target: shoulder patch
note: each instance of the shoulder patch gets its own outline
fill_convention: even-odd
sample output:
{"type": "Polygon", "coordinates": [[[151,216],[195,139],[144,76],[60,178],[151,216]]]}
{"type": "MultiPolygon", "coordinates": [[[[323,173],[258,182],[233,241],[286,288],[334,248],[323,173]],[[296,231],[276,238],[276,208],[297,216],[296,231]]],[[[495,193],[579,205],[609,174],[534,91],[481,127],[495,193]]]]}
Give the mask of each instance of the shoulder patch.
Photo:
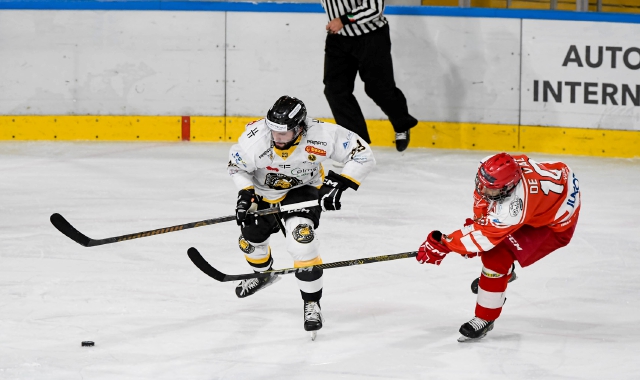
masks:
{"type": "Polygon", "coordinates": [[[509,208],[509,214],[513,217],[517,216],[522,210],[523,208],[523,202],[521,198],[516,198],[510,203],[509,208]]]}

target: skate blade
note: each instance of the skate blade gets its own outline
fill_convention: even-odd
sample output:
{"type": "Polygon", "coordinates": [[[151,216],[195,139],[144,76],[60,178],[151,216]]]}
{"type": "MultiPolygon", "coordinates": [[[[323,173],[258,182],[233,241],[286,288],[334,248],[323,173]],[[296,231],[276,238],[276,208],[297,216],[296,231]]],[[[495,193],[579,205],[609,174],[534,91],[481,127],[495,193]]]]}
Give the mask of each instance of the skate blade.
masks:
{"type": "Polygon", "coordinates": [[[486,334],[483,335],[476,338],[472,338],[464,336],[460,336],[457,340],[458,342],[462,343],[478,341],[486,336],[486,334]]]}
{"type": "Polygon", "coordinates": [[[317,331],[312,331],[310,332],[311,340],[314,341],[315,341],[317,335],[317,331]]]}

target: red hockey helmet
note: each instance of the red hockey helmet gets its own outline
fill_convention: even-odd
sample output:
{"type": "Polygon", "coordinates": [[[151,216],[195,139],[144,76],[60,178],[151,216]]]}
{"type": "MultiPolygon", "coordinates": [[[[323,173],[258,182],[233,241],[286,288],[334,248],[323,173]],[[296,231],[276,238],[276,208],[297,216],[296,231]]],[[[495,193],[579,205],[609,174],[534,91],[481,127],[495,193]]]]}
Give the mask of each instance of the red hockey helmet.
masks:
{"type": "Polygon", "coordinates": [[[499,201],[505,198],[511,194],[520,180],[522,174],[520,166],[516,163],[513,157],[506,153],[500,153],[489,157],[482,161],[476,176],[476,190],[478,194],[488,201],[499,201]]]}

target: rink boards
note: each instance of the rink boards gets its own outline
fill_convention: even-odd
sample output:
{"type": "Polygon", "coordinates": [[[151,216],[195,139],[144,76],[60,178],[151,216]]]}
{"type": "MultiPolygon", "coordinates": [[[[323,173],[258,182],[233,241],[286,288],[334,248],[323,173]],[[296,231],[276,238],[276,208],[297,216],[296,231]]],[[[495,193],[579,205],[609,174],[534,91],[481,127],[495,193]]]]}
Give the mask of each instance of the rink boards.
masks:
{"type": "MultiPolygon", "coordinates": [[[[332,116],[323,94],[322,74],[326,16],[317,4],[271,4],[266,14],[258,5],[245,4],[241,11],[119,10],[0,10],[0,45],[4,54],[0,66],[0,140],[67,140],[234,141],[247,122],[263,116],[276,98],[286,93],[304,100],[311,116],[330,121],[332,116]]],[[[640,44],[628,36],[640,35],[640,17],[627,16],[622,22],[555,20],[499,17],[484,14],[467,16],[419,14],[426,7],[388,7],[396,81],[408,100],[409,110],[421,122],[412,132],[411,147],[523,151],[623,157],[640,157],[640,44]]],[[[357,79],[355,92],[368,122],[374,146],[393,146],[393,131],[381,110],[366,96],[362,83],[357,79]]],[[[550,12],[555,16],[574,12],[550,12]]]]}

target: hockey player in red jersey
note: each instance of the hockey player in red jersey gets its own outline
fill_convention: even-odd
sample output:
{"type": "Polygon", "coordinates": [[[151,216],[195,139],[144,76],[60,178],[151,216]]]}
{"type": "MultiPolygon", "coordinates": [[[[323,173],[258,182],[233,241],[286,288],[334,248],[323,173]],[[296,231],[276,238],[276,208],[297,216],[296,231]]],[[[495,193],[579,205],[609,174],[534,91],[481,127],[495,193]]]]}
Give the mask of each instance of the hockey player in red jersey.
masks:
{"type": "Polygon", "coordinates": [[[474,198],[473,219],[468,219],[462,228],[447,235],[436,230],[431,232],[420,247],[417,257],[418,262],[439,265],[444,257],[452,251],[467,257],[481,256],[483,266],[478,285],[475,317],[460,327],[460,342],[484,337],[493,328],[495,320],[500,316],[508,283],[515,275],[513,271],[515,260],[522,267],[527,267],[559,248],[566,246],[571,240],[577,223],[581,202],[579,182],[572,170],[563,162],[537,162],[524,155],[512,155],[500,153],[482,160],[476,175],[474,198]]]}

